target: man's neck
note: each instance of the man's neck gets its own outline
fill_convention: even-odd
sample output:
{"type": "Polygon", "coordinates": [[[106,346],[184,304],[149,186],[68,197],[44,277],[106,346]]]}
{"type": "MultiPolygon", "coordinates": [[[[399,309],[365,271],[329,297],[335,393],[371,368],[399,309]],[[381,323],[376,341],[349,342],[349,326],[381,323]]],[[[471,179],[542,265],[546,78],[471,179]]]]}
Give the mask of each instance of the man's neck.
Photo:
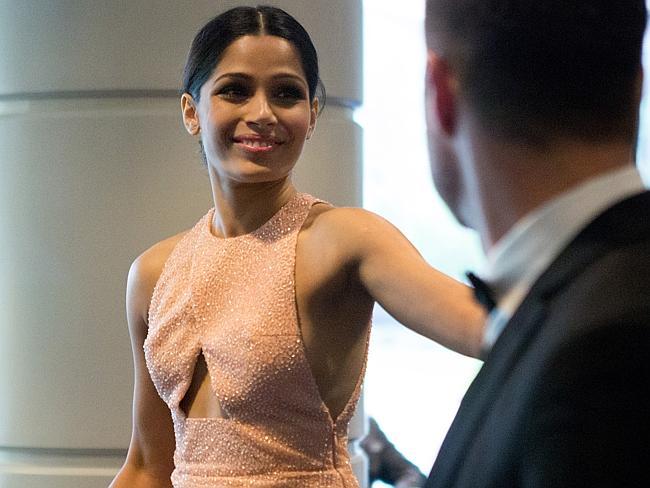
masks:
{"type": "Polygon", "coordinates": [[[482,210],[479,216],[478,228],[486,250],[493,246],[515,223],[532,211],[562,194],[595,177],[627,165],[631,165],[633,148],[630,144],[622,142],[614,142],[595,144],[591,143],[570,141],[556,143],[542,150],[535,150],[520,146],[489,143],[489,147],[477,148],[477,164],[473,165],[477,175],[479,206],[482,210]]]}

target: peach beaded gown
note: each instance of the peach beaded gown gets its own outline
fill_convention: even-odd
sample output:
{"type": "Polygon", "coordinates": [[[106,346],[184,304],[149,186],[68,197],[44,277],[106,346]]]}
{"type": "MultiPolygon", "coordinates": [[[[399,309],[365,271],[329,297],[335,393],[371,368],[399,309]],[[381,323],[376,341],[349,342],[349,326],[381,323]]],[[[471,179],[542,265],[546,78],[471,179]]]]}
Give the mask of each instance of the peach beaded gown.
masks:
{"type": "Polygon", "coordinates": [[[347,428],[360,393],[363,371],[343,412],[334,421],[321,398],[307,360],[299,326],[295,296],[295,254],[298,233],[316,199],[307,194],[297,194],[268,221],[254,232],[233,238],[217,238],[210,231],[214,209],[210,211],[178,243],[166,263],[153,293],[149,315],[149,329],[144,348],[148,369],[159,394],[170,408],[174,426],[176,445],[172,481],[175,488],[251,487],[340,488],[359,487],[351,469],[347,448],[347,428]],[[187,418],[179,405],[191,383],[195,366],[200,354],[204,356],[213,389],[223,413],[223,418],[187,418]]]}

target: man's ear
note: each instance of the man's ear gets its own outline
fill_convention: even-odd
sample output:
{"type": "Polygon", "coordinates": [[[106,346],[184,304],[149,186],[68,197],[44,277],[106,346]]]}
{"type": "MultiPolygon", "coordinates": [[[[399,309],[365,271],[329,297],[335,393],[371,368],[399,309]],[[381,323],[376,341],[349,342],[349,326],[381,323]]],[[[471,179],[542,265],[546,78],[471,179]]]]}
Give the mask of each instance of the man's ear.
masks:
{"type": "Polygon", "coordinates": [[[190,135],[198,135],[200,132],[200,124],[198,116],[196,104],[191,95],[187,93],[183,93],[181,97],[181,107],[184,126],[190,135]]]}
{"type": "Polygon", "coordinates": [[[425,82],[427,111],[427,119],[430,125],[434,123],[438,126],[443,133],[447,135],[452,135],[456,127],[457,116],[456,112],[457,98],[457,87],[455,79],[447,61],[434,52],[429,50],[427,55],[426,78],[425,82]]]}

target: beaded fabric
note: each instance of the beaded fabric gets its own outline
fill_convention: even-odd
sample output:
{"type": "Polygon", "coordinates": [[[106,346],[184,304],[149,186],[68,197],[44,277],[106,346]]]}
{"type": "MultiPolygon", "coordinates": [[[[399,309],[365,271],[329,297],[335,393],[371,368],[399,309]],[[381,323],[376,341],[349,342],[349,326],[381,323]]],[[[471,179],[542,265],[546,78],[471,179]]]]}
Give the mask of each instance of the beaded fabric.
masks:
{"type": "Polygon", "coordinates": [[[148,369],[158,392],[171,410],[176,442],[172,480],[174,488],[252,487],[339,488],[359,487],[351,469],[347,446],[347,427],[359,397],[363,371],[345,408],[335,421],[321,398],[307,359],[298,321],[294,277],[297,236],[312,206],[319,201],[310,195],[297,194],[268,221],[253,233],[231,238],[216,238],[210,230],[214,209],[210,210],[178,243],[165,264],[152,296],[149,317],[149,329],[144,348],[148,369]],[[222,418],[188,418],[179,406],[191,383],[195,365],[202,352],[213,388],[223,414],[222,418]]]}

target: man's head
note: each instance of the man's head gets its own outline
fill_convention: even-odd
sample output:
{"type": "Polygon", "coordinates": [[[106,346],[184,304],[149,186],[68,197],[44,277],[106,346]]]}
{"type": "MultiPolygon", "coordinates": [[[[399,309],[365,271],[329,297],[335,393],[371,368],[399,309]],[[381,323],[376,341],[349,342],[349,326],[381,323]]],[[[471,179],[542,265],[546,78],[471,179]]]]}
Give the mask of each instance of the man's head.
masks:
{"type": "Polygon", "coordinates": [[[492,139],[506,143],[542,149],[560,139],[572,139],[584,142],[617,139],[633,140],[636,132],[640,84],[641,48],[646,19],[645,0],[427,0],[426,28],[429,57],[427,76],[428,101],[427,106],[432,164],[437,187],[462,222],[463,190],[460,178],[448,173],[460,170],[458,166],[464,156],[444,139],[453,137],[456,128],[458,107],[468,108],[477,123],[492,139]]]}

